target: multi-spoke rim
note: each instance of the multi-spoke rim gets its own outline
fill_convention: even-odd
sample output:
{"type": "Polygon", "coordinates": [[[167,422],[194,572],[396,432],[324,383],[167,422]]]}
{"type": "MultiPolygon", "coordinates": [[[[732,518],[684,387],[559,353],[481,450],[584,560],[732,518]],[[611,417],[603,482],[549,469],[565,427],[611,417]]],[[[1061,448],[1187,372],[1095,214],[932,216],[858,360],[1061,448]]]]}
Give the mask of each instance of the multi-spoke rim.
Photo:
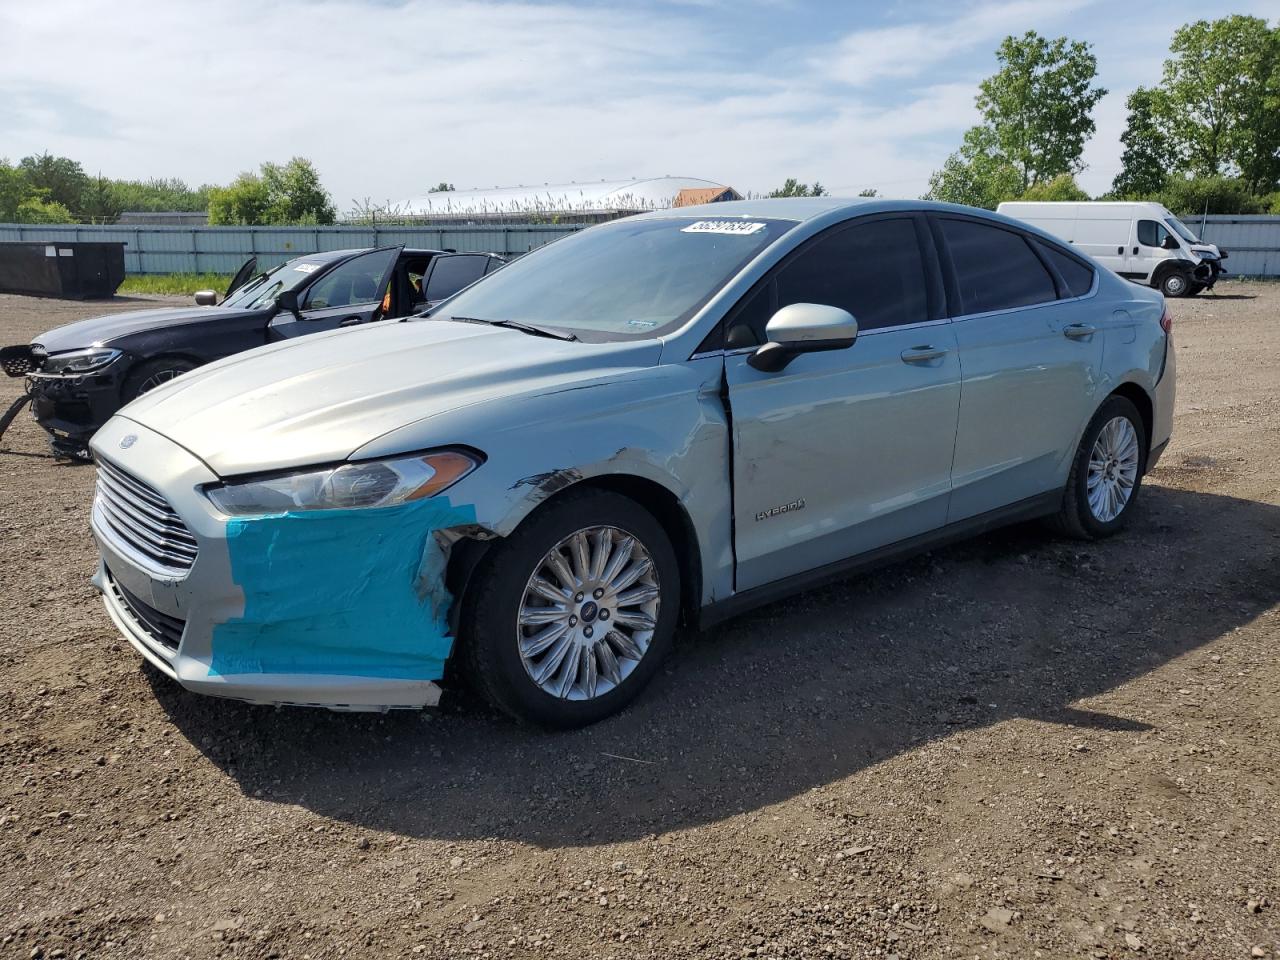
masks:
{"type": "Polygon", "coordinates": [[[1128,504],[1137,481],[1139,462],[1139,445],[1137,432],[1128,417],[1119,416],[1113,418],[1104,425],[1093,445],[1088,465],[1087,492],[1090,511],[1097,520],[1104,523],[1115,520],[1128,504]]]}
{"type": "Polygon", "coordinates": [[[139,395],[143,394],[180,375],[185,371],[168,368],[169,369],[160,370],[143,380],[139,387],[139,395]]]}
{"type": "Polygon", "coordinates": [[[588,700],[602,696],[622,683],[646,655],[656,627],[660,600],[659,578],[650,554],[635,536],[611,525],[580,529],[559,542],[542,558],[527,582],[520,605],[517,630],[520,658],[530,678],[545,692],[562,700],[588,700]]]}

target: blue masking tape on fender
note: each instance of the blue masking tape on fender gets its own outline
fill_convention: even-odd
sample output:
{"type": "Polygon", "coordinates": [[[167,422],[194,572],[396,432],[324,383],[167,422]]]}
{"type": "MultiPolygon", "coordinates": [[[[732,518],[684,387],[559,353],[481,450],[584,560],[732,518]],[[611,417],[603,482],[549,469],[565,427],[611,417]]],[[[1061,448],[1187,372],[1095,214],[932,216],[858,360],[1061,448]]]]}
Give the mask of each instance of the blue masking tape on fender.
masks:
{"type": "Polygon", "coordinates": [[[210,675],[257,673],[320,674],[418,680],[439,680],[452,645],[446,618],[451,598],[443,581],[445,554],[433,535],[436,531],[475,522],[474,506],[453,507],[446,496],[391,507],[302,512],[230,520],[226,529],[232,579],[244,592],[244,616],[213,627],[210,675]]]}

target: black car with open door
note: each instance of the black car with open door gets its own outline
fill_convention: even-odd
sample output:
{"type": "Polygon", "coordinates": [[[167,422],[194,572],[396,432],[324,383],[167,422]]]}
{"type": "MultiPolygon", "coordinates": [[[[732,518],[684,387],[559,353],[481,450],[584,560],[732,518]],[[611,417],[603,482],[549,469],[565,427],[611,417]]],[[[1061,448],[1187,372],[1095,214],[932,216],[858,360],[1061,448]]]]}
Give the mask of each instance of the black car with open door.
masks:
{"type": "Polygon", "coordinates": [[[195,367],[257,346],[312,333],[410,315],[449,296],[502,265],[503,259],[493,254],[385,247],[306,254],[255,276],[256,260],[249,260],[234,277],[221,304],[211,290],[197,293],[195,307],[151,309],[112,314],[63,326],[36,337],[31,344],[4,348],[0,360],[7,374],[27,377],[27,392],[0,420],[0,435],[25,403],[30,401],[36,421],[49,433],[56,454],[77,458],[86,457],[89,437],[119,408],[146,391],[195,367]]]}

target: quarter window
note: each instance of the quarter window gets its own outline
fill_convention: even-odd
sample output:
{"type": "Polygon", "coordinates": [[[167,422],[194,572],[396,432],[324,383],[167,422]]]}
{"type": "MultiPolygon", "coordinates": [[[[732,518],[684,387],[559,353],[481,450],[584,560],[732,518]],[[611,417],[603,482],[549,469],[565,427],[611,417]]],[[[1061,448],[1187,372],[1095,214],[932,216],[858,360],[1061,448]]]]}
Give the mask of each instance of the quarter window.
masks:
{"type": "Polygon", "coordinates": [[[929,320],[925,268],[913,219],[900,218],[864,222],[821,238],[780,269],[777,278],[777,308],[796,303],[818,303],[843,308],[855,317],[862,331],[929,320]]]}
{"type": "Polygon", "coordinates": [[[426,299],[430,302],[435,302],[451,296],[481,277],[484,273],[489,261],[488,256],[476,255],[446,255],[437,257],[427,281],[426,299]]]}
{"type": "Polygon", "coordinates": [[[1085,296],[1093,286],[1094,271],[1076,258],[1048,244],[1039,243],[1039,247],[1055,266],[1067,287],[1066,295],[1070,297],[1085,296]]]}
{"type": "Polygon", "coordinates": [[[962,303],[961,314],[975,314],[1027,306],[1054,300],[1057,296],[1052,277],[1022,235],[1013,231],[973,221],[941,218],[940,225],[949,250],[962,303]]]}

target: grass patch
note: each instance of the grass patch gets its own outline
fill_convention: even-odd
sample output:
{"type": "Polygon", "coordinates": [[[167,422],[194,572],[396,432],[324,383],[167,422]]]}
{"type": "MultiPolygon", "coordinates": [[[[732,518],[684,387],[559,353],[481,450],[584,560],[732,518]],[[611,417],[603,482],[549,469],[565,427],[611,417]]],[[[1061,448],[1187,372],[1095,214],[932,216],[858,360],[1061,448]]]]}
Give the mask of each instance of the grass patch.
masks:
{"type": "Polygon", "coordinates": [[[127,276],[117,292],[124,296],[144,294],[159,295],[192,295],[197,291],[207,289],[216,291],[220,300],[231,279],[230,275],[224,275],[208,273],[195,274],[189,273],[173,274],[141,275],[127,276]]]}

